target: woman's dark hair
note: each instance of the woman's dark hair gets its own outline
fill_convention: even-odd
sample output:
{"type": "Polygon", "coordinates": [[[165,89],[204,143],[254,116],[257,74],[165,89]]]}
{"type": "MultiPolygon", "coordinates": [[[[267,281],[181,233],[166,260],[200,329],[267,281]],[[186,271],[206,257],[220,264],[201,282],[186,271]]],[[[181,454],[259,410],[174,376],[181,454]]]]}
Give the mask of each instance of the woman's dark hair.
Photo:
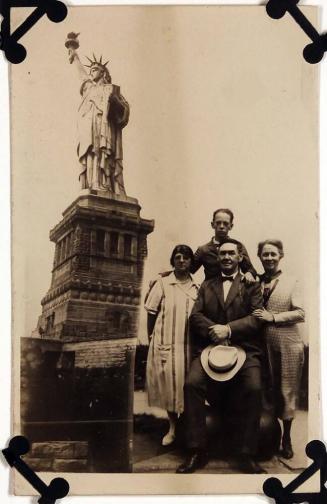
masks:
{"type": "Polygon", "coordinates": [[[194,255],[192,250],[189,246],[182,244],[180,244],[175,246],[173,250],[171,255],[170,262],[171,266],[174,266],[174,260],[175,256],[179,253],[183,254],[186,257],[191,259],[191,268],[194,264],[194,255]]]}
{"type": "Polygon", "coordinates": [[[269,239],[259,242],[258,246],[258,250],[257,254],[259,258],[260,257],[262,253],[262,251],[265,245],[270,245],[275,246],[278,250],[282,258],[284,255],[283,245],[282,241],[275,239],[269,239]]]}

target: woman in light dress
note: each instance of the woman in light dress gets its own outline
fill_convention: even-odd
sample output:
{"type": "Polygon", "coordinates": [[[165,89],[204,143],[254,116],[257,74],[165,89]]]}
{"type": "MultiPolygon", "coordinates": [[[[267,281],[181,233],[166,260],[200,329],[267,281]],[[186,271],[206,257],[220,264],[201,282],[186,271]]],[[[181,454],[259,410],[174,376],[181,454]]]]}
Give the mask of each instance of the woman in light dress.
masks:
{"type": "Polygon", "coordinates": [[[258,255],[262,263],[265,273],[261,276],[261,280],[264,302],[264,308],[255,310],[253,315],[265,323],[264,330],[267,354],[269,366],[273,399],[277,415],[283,422],[282,450],[281,455],[288,459],[293,457],[293,452],[291,438],[291,428],[297,404],[304,357],[303,350],[303,344],[297,324],[304,321],[304,315],[303,304],[297,280],[278,269],[280,261],[284,255],[283,246],[281,240],[266,240],[258,244],[258,255]]]}
{"type": "Polygon", "coordinates": [[[198,288],[190,273],[194,258],[191,248],[185,245],[177,245],[172,252],[170,262],[173,267],[173,271],[167,275],[159,276],[150,291],[146,299],[145,305],[148,315],[148,334],[150,341],[147,363],[147,386],[149,405],[159,407],[167,411],[169,422],[169,430],[162,440],[162,446],[172,445],[175,439],[175,431],[178,415],[182,413],[184,408],[184,401],[183,388],[186,374],[190,364],[191,355],[189,342],[188,319],[197,296],[198,288]]]}

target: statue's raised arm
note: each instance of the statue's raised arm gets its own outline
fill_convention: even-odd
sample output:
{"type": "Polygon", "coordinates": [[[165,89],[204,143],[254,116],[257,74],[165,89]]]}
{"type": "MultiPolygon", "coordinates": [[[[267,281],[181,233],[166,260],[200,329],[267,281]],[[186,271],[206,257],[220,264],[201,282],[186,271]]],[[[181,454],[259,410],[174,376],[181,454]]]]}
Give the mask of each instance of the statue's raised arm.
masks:
{"type": "Polygon", "coordinates": [[[93,59],[87,58],[90,64],[82,65],[77,52],[79,45],[78,34],[72,32],[67,35],[65,45],[68,50],[69,62],[75,65],[82,83],[80,90],[82,98],[78,111],[78,139],[77,152],[82,170],[79,176],[82,189],[90,189],[126,195],[123,179],[123,171],[122,130],[129,121],[129,105],[120,92],[119,86],[113,85],[109,71],[107,67],[108,62],[102,63],[102,55],[98,61],[93,53],[93,59]],[[89,68],[89,72],[85,71],[85,66],[89,68]]]}
{"type": "Polygon", "coordinates": [[[74,65],[78,71],[79,77],[83,81],[89,77],[84,67],[80,61],[79,56],[77,52],[79,45],[78,37],[79,33],[70,32],[67,37],[65,44],[68,50],[68,55],[69,63],[74,65]]]}

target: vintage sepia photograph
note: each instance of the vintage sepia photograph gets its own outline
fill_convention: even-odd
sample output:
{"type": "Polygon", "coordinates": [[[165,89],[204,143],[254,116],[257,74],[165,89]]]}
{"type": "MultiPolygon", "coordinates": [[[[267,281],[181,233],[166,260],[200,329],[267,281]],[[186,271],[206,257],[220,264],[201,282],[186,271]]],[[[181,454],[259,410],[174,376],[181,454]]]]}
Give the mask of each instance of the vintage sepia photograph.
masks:
{"type": "MultiPolygon", "coordinates": [[[[288,19],[275,23],[261,6],[70,6],[66,20],[56,25],[43,19],[24,37],[28,56],[22,64],[10,66],[11,108],[12,232],[14,432],[28,437],[32,448],[24,458],[36,472],[67,475],[73,494],[164,494],[259,493],[266,475],[277,475],[286,484],[308,465],[304,445],[319,436],[319,283],[318,68],[302,59],[305,35],[288,19]]],[[[307,18],[317,25],[318,8],[304,7],[307,18]]],[[[21,478],[15,478],[16,494],[31,492],[21,478]]],[[[14,10],[14,24],[24,19],[24,9],[14,10]]]]}

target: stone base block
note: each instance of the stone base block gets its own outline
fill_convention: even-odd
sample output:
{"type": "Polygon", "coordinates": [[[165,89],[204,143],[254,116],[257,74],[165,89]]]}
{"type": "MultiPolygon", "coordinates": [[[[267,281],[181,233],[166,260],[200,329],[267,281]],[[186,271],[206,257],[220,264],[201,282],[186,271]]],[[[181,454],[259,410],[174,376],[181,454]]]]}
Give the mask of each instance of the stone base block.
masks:
{"type": "Polygon", "coordinates": [[[23,459],[33,471],[38,472],[42,471],[46,472],[50,472],[53,471],[53,459],[30,457],[26,456],[28,457],[22,457],[23,459]]]}
{"type": "Polygon", "coordinates": [[[51,442],[39,442],[33,443],[32,448],[32,453],[34,457],[46,458],[67,459],[80,459],[87,458],[88,452],[88,442],[82,441],[53,441],[51,442]]]}
{"type": "Polygon", "coordinates": [[[66,472],[87,472],[89,451],[88,442],[82,441],[48,441],[46,442],[38,442],[32,443],[31,450],[28,455],[24,459],[27,464],[35,471],[66,472]]]}
{"type": "Polygon", "coordinates": [[[56,459],[53,463],[53,471],[58,472],[86,472],[87,470],[87,460],[85,459],[56,459]]]}

